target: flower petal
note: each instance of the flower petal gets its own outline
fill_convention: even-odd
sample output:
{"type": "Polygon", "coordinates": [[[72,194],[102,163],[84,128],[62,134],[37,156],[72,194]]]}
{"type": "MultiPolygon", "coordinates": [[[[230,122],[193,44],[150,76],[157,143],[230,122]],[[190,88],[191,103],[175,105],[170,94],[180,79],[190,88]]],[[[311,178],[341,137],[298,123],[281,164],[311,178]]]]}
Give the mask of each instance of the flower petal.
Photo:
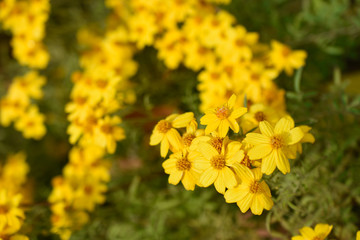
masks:
{"type": "Polygon", "coordinates": [[[186,126],[194,117],[194,113],[190,112],[186,112],[186,113],[180,115],[175,118],[172,123],[173,127],[177,128],[181,128],[186,127],[186,126]]]}
{"type": "Polygon", "coordinates": [[[238,133],[240,129],[239,130],[239,125],[235,119],[230,117],[227,119],[230,127],[235,133],[238,133]]]}
{"type": "Polygon", "coordinates": [[[325,238],[327,236],[328,236],[331,231],[333,227],[332,225],[324,224],[319,223],[319,224],[316,225],[314,230],[316,234],[316,235],[320,235],[325,238]]]}
{"type": "Polygon", "coordinates": [[[274,133],[277,134],[282,134],[290,131],[292,123],[291,124],[291,120],[285,118],[281,118],[276,124],[274,129],[274,133]]]}
{"type": "Polygon", "coordinates": [[[164,136],[164,134],[161,134],[161,133],[157,131],[153,131],[153,132],[150,138],[150,145],[152,146],[156,145],[160,143],[164,136]]]}
{"type": "Polygon", "coordinates": [[[289,173],[290,171],[290,166],[289,162],[287,158],[283,152],[283,151],[279,149],[275,151],[276,153],[275,157],[277,168],[284,174],[289,173]]]}
{"type": "Polygon", "coordinates": [[[261,159],[265,157],[270,154],[273,149],[270,144],[260,144],[255,146],[248,151],[248,155],[250,159],[250,160],[254,160],[261,159]]]}
{"type": "Polygon", "coordinates": [[[214,185],[216,189],[219,193],[224,194],[225,192],[225,182],[224,177],[222,173],[222,171],[219,171],[218,177],[216,179],[214,183],[214,185]]]}
{"type": "Polygon", "coordinates": [[[242,212],[245,213],[250,207],[252,203],[254,194],[248,193],[243,199],[238,202],[237,203],[237,204],[242,212]]]}
{"type": "Polygon", "coordinates": [[[206,170],[201,174],[199,182],[203,187],[207,187],[213,183],[215,183],[214,182],[218,176],[218,171],[215,170],[211,168],[209,168],[206,170]]]}
{"type": "Polygon", "coordinates": [[[299,230],[299,231],[304,238],[307,239],[314,239],[312,238],[316,237],[316,235],[313,229],[309,227],[304,227],[299,230]]]}
{"type": "Polygon", "coordinates": [[[231,108],[229,109],[233,108],[236,102],[236,98],[237,98],[235,94],[232,94],[232,95],[228,101],[227,104],[228,108],[231,108]]]}
{"type": "Polygon", "coordinates": [[[248,133],[246,136],[246,142],[252,145],[265,144],[269,144],[270,142],[270,138],[267,136],[257,133],[248,133]]]}
{"type": "Polygon", "coordinates": [[[248,111],[247,108],[241,107],[239,108],[237,108],[232,111],[230,115],[230,117],[236,119],[240,117],[246,113],[248,111]]]}
{"type": "Polygon", "coordinates": [[[260,199],[261,195],[259,194],[255,194],[253,198],[253,200],[251,206],[251,212],[255,215],[261,215],[263,211],[262,201],[260,199]]]}
{"type": "Polygon", "coordinates": [[[193,176],[189,171],[185,171],[184,173],[184,177],[182,179],[182,183],[183,185],[186,190],[193,190],[195,189],[195,185],[196,181],[193,176]]]}
{"type": "Polygon", "coordinates": [[[183,175],[183,172],[181,171],[175,171],[171,174],[170,175],[168,180],[170,184],[177,185],[180,181],[183,175]]]}
{"type": "Polygon", "coordinates": [[[215,156],[219,155],[218,151],[212,146],[208,143],[202,142],[200,143],[199,144],[198,149],[201,153],[206,159],[210,160],[215,156]]]}
{"type": "Polygon", "coordinates": [[[265,136],[270,137],[274,135],[273,127],[272,126],[269,122],[265,121],[261,121],[259,124],[260,132],[265,135],[265,136]]]}
{"type": "Polygon", "coordinates": [[[241,200],[247,195],[249,190],[247,186],[245,185],[240,185],[236,187],[231,189],[228,189],[224,195],[225,199],[226,202],[229,203],[237,202],[241,200]]]}
{"type": "Polygon", "coordinates": [[[269,175],[275,170],[276,166],[276,158],[275,160],[276,155],[276,151],[272,151],[270,154],[262,159],[261,171],[266,174],[269,175]]]}
{"type": "Polygon", "coordinates": [[[166,137],[161,141],[160,150],[161,156],[165,158],[168,152],[169,148],[169,143],[167,138],[166,137]]]}
{"type": "Polygon", "coordinates": [[[222,169],[221,174],[224,180],[225,186],[228,188],[232,188],[236,186],[237,185],[237,181],[234,173],[230,168],[226,167],[222,169]]]}
{"type": "Polygon", "coordinates": [[[287,145],[291,145],[296,143],[300,141],[304,136],[304,134],[302,130],[300,129],[302,128],[297,127],[292,129],[291,129],[285,140],[287,145]]]}
{"type": "Polygon", "coordinates": [[[227,134],[229,129],[229,125],[230,126],[228,121],[225,119],[223,120],[221,120],[219,126],[218,130],[220,138],[221,137],[225,137],[227,134]]]}

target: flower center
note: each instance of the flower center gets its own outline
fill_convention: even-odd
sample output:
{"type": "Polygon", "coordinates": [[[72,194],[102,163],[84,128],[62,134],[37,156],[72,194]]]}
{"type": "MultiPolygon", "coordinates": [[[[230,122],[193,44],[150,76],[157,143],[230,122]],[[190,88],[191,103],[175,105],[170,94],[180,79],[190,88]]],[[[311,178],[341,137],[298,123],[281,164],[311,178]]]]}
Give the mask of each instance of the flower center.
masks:
{"type": "Polygon", "coordinates": [[[246,152],[243,159],[241,162],[241,164],[249,168],[251,167],[250,162],[249,156],[248,156],[246,152]]]}
{"type": "Polygon", "coordinates": [[[102,132],[107,133],[105,134],[109,134],[113,132],[113,126],[109,125],[110,124],[106,124],[102,126],[101,127],[102,132]]]}
{"type": "Polygon", "coordinates": [[[265,114],[263,112],[259,111],[260,112],[256,112],[255,115],[255,119],[259,122],[266,120],[265,119],[265,114]]]}
{"type": "Polygon", "coordinates": [[[220,107],[217,107],[215,111],[216,116],[220,119],[226,119],[229,115],[230,111],[228,107],[224,106],[220,107]]]}
{"type": "Polygon", "coordinates": [[[176,161],[176,166],[177,170],[182,171],[190,170],[192,165],[191,164],[186,157],[182,157],[184,158],[178,159],[177,163],[176,161]]]}
{"type": "Polygon", "coordinates": [[[223,169],[226,165],[226,162],[224,156],[220,155],[216,155],[218,156],[214,156],[211,160],[211,166],[215,169],[219,170],[223,169]]]}
{"type": "Polygon", "coordinates": [[[223,139],[219,137],[213,137],[212,139],[211,137],[210,143],[209,141],[210,145],[212,145],[218,152],[219,153],[220,153],[222,148],[223,139]]]}
{"type": "Polygon", "coordinates": [[[162,120],[158,123],[157,128],[160,133],[165,133],[167,132],[172,128],[171,123],[165,120],[162,120]]]}
{"type": "Polygon", "coordinates": [[[319,236],[315,236],[312,240],[323,240],[323,238],[319,236]]]}
{"type": "Polygon", "coordinates": [[[0,214],[7,214],[9,211],[10,210],[8,206],[6,205],[0,205],[0,214]]]}
{"type": "Polygon", "coordinates": [[[189,147],[190,146],[192,142],[195,137],[195,135],[190,133],[185,133],[182,138],[183,138],[184,145],[187,147],[189,147]]]}
{"type": "Polygon", "coordinates": [[[255,181],[251,184],[250,188],[250,192],[256,194],[254,193],[259,193],[261,192],[260,183],[256,181],[255,181]]]}
{"type": "Polygon", "coordinates": [[[282,51],[282,55],[285,57],[288,57],[289,56],[291,52],[290,48],[289,48],[285,46],[284,46],[282,51]]]}
{"type": "Polygon", "coordinates": [[[273,136],[271,139],[271,144],[274,149],[277,149],[282,147],[283,145],[283,141],[281,137],[279,136],[273,136]]]}

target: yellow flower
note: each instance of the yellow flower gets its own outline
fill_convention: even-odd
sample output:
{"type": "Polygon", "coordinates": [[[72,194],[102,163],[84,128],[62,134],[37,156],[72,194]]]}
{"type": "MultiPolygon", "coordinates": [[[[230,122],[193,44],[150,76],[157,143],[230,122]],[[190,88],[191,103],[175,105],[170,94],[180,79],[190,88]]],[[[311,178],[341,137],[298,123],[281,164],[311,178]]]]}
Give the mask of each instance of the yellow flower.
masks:
{"type": "Polygon", "coordinates": [[[234,169],[239,176],[241,180],[241,184],[233,188],[227,190],[224,196],[227,203],[231,203],[236,202],[241,211],[244,213],[250,208],[253,214],[257,215],[261,215],[264,209],[269,210],[273,207],[273,202],[271,198],[271,193],[269,188],[265,181],[261,181],[262,174],[259,168],[252,169],[242,166],[240,166],[234,169]]]}
{"type": "Polygon", "coordinates": [[[44,125],[44,122],[45,118],[43,114],[40,113],[36,105],[29,107],[28,111],[23,114],[15,123],[15,127],[17,130],[22,132],[24,137],[27,138],[32,138],[38,140],[42,138],[45,134],[46,133],[46,129],[44,125]]]}
{"type": "Polygon", "coordinates": [[[325,240],[325,239],[330,233],[333,227],[332,225],[324,224],[320,224],[322,223],[315,225],[315,229],[313,229],[309,227],[304,227],[299,230],[301,237],[300,235],[292,237],[292,239],[290,240],[325,240]]]}
{"type": "Polygon", "coordinates": [[[12,195],[8,193],[5,189],[1,189],[0,192],[0,233],[5,234],[10,234],[14,233],[20,229],[22,222],[25,217],[23,210],[20,209],[19,206],[22,196],[21,194],[12,195]]]}
{"type": "Polygon", "coordinates": [[[198,181],[200,170],[194,166],[194,159],[198,156],[191,152],[189,153],[185,148],[183,150],[173,154],[165,161],[164,161],[162,165],[166,173],[170,175],[168,180],[170,184],[177,185],[181,181],[183,185],[186,190],[194,190],[195,186],[198,181]]]}
{"type": "Polygon", "coordinates": [[[293,51],[287,46],[276,41],[271,41],[272,50],[270,53],[270,59],[272,63],[278,71],[282,71],[284,68],[285,72],[289,75],[292,75],[293,71],[293,69],[297,69],[305,65],[305,58],[307,57],[307,53],[305,51],[301,50],[293,51]]]}
{"type": "Polygon", "coordinates": [[[234,108],[236,100],[236,96],[237,95],[233,94],[226,104],[225,104],[220,107],[206,111],[205,115],[200,119],[201,125],[207,125],[204,133],[208,134],[216,130],[218,130],[220,137],[225,137],[230,127],[235,133],[239,133],[239,126],[236,120],[238,118],[247,112],[247,108],[242,107],[234,108]]]}
{"type": "Polygon", "coordinates": [[[360,231],[357,231],[356,238],[356,240],[360,240],[360,231]]]}
{"type": "Polygon", "coordinates": [[[152,134],[150,138],[150,145],[154,146],[160,143],[161,144],[160,148],[161,156],[164,157],[167,155],[169,148],[174,152],[179,151],[182,147],[182,141],[181,137],[179,133],[175,128],[181,128],[185,127],[193,120],[194,116],[193,112],[189,112],[180,115],[176,114],[172,114],[165,119],[158,122],[154,129],[152,134]]]}
{"type": "Polygon", "coordinates": [[[311,129],[312,128],[306,125],[302,125],[298,127],[303,131],[304,135],[304,137],[300,140],[298,144],[296,144],[297,146],[297,150],[301,155],[302,151],[302,143],[314,143],[315,141],[315,140],[314,136],[310,133],[309,132],[311,129]]]}
{"type": "Polygon", "coordinates": [[[248,133],[246,136],[246,142],[255,146],[249,150],[248,154],[251,160],[262,159],[261,172],[269,175],[274,171],[276,167],[284,174],[290,172],[290,167],[289,163],[288,158],[292,158],[292,154],[289,153],[289,149],[288,147],[299,142],[304,135],[302,131],[299,127],[291,128],[291,121],[285,118],[281,118],[277,123],[274,128],[269,122],[265,121],[260,122],[259,126],[261,134],[257,133],[248,133]]]}
{"type": "Polygon", "coordinates": [[[195,167],[196,167],[203,171],[200,176],[199,183],[201,186],[206,187],[214,183],[216,190],[220,193],[224,194],[226,188],[231,188],[237,185],[237,181],[235,175],[232,169],[243,157],[243,151],[239,149],[241,148],[241,143],[236,141],[230,142],[227,138],[223,142],[221,152],[220,152],[208,143],[203,142],[199,143],[198,150],[202,156],[195,159],[195,167]]]}
{"type": "Polygon", "coordinates": [[[45,77],[39,75],[37,71],[31,71],[26,74],[26,75],[19,77],[15,77],[9,89],[9,94],[12,95],[17,95],[18,98],[29,98],[38,99],[42,98],[43,94],[41,87],[45,84],[46,80],[45,77]]]}
{"type": "Polygon", "coordinates": [[[125,138],[124,129],[117,125],[121,123],[121,121],[120,117],[116,116],[111,117],[107,115],[104,119],[100,119],[98,123],[99,127],[95,130],[97,130],[95,134],[95,139],[98,145],[102,147],[106,147],[107,151],[111,154],[115,152],[116,148],[116,142],[125,138]]]}
{"type": "Polygon", "coordinates": [[[79,185],[74,193],[74,202],[72,203],[74,208],[78,210],[84,210],[93,211],[96,205],[97,204],[101,204],[105,202],[105,198],[104,194],[107,190],[107,186],[102,182],[89,178],[86,179],[86,180],[80,183],[78,183],[79,185]]]}

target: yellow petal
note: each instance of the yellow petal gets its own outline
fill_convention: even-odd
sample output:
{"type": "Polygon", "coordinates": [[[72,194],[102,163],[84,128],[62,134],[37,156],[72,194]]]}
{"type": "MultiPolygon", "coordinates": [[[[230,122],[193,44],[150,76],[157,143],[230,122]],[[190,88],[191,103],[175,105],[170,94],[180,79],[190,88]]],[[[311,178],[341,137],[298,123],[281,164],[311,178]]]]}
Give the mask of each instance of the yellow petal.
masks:
{"type": "Polygon", "coordinates": [[[270,154],[273,149],[270,144],[260,144],[255,146],[248,151],[248,155],[251,160],[255,160],[264,158],[265,157],[270,154]]]}
{"type": "Polygon", "coordinates": [[[261,215],[263,211],[263,207],[260,198],[259,200],[260,196],[259,194],[255,194],[253,198],[253,200],[251,206],[251,212],[255,215],[261,215]]]}
{"type": "Polygon", "coordinates": [[[227,145],[227,149],[226,154],[228,158],[229,156],[229,158],[239,151],[241,147],[241,143],[237,141],[233,141],[231,142],[227,145]]]}
{"type": "Polygon", "coordinates": [[[254,178],[253,172],[248,168],[240,164],[238,164],[233,168],[235,172],[238,176],[239,176],[243,183],[245,183],[249,184],[253,182],[254,178]]]}
{"type": "Polygon", "coordinates": [[[225,192],[225,182],[224,177],[222,173],[222,171],[219,171],[218,177],[216,179],[214,183],[214,185],[216,189],[219,193],[224,194],[225,192]]]}
{"type": "Polygon", "coordinates": [[[213,183],[215,183],[214,182],[218,176],[218,171],[215,170],[211,168],[210,168],[206,170],[201,174],[200,179],[199,181],[202,186],[207,187],[213,183]]]}
{"type": "Polygon", "coordinates": [[[310,133],[306,133],[302,139],[301,138],[301,142],[308,143],[314,143],[315,141],[315,140],[314,136],[310,133]]]}
{"type": "Polygon", "coordinates": [[[240,132],[239,131],[239,125],[235,119],[230,117],[226,120],[228,120],[228,123],[231,129],[236,133],[240,132]]]}
{"type": "Polygon", "coordinates": [[[160,148],[160,150],[161,156],[165,158],[168,152],[169,148],[169,143],[167,139],[168,138],[164,138],[161,143],[160,148]]]}
{"type": "Polygon", "coordinates": [[[275,170],[276,166],[276,151],[272,151],[270,154],[262,159],[261,171],[266,174],[269,175],[275,170]]]}
{"type": "Polygon", "coordinates": [[[243,198],[243,199],[238,202],[237,203],[237,204],[242,212],[244,213],[249,209],[251,205],[253,200],[253,195],[255,194],[249,193],[243,198]]]}
{"type": "Polygon", "coordinates": [[[290,171],[290,165],[288,160],[284,153],[280,150],[275,150],[276,154],[275,157],[277,168],[284,174],[289,173],[290,171]]]}
{"type": "Polygon", "coordinates": [[[205,130],[205,134],[209,134],[215,131],[219,126],[221,122],[220,118],[219,120],[218,118],[217,120],[213,122],[208,122],[210,123],[206,126],[205,130]]]}
{"type": "Polygon", "coordinates": [[[237,185],[237,181],[235,177],[234,173],[230,168],[226,167],[224,168],[223,168],[220,175],[222,175],[222,177],[224,180],[225,186],[228,188],[232,188],[236,186],[237,185]]]}
{"type": "Polygon", "coordinates": [[[183,175],[183,172],[181,171],[175,171],[171,174],[170,175],[168,180],[170,184],[177,185],[180,181],[183,175]]]}
{"type": "Polygon", "coordinates": [[[300,236],[295,236],[290,239],[292,240],[305,240],[304,237],[300,236]]]}
{"type": "Polygon", "coordinates": [[[179,133],[176,129],[170,129],[166,134],[167,140],[168,138],[169,142],[175,151],[177,151],[181,149],[182,147],[182,139],[179,133]]]}
{"type": "Polygon", "coordinates": [[[316,237],[316,235],[313,229],[309,227],[304,227],[299,230],[299,231],[304,238],[307,239],[314,239],[312,238],[316,237]]]}
{"type": "Polygon", "coordinates": [[[199,158],[194,160],[194,167],[198,169],[203,171],[211,167],[211,165],[209,159],[203,158],[199,158]]]}
{"type": "Polygon", "coordinates": [[[252,174],[253,172],[254,178],[257,182],[258,181],[262,178],[262,173],[260,168],[253,168],[252,170],[251,168],[252,174]]]}
{"type": "Polygon", "coordinates": [[[357,231],[356,238],[356,240],[360,240],[360,231],[357,231]]]}
{"type": "Polygon", "coordinates": [[[214,122],[218,120],[219,120],[217,116],[216,116],[212,111],[208,113],[207,114],[200,118],[200,122],[202,125],[206,125],[210,123],[210,122],[214,122]]]}
{"type": "Polygon", "coordinates": [[[241,107],[239,108],[237,108],[232,111],[230,115],[230,117],[236,119],[240,117],[246,113],[247,112],[247,108],[241,107]]]}
{"type": "Polygon", "coordinates": [[[186,127],[186,126],[194,117],[194,113],[190,112],[188,112],[183,114],[182,114],[178,116],[174,119],[172,123],[173,127],[177,128],[181,128],[186,127]]]}
{"type": "Polygon", "coordinates": [[[285,140],[287,145],[291,145],[296,143],[300,141],[303,138],[304,134],[302,130],[298,127],[291,129],[285,140]]]}
{"type": "Polygon", "coordinates": [[[292,124],[290,120],[285,118],[281,118],[276,124],[274,129],[274,133],[277,134],[282,134],[290,131],[290,129],[292,124]]]}
{"type": "Polygon", "coordinates": [[[232,95],[229,100],[228,99],[227,105],[229,109],[233,108],[236,102],[236,98],[237,98],[235,94],[232,94],[232,95]]]}
{"type": "Polygon", "coordinates": [[[269,210],[273,207],[273,202],[270,196],[268,196],[264,194],[259,194],[260,196],[260,200],[262,205],[264,209],[269,210]]]}
{"type": "Polygon", "coordinates": [[[325,237],[330,234],[331,231],[333,227],[332,225],[324,224],[320,223],[316,225],[314,230],[315,230],[316,235],[320,235],[324,237],[325,237]]]}
{"type": "Polygon", "coordinates": [[[182,178],[182,183],[185,189],[188,190],[193,190],[195,189],[195,185],[196,181],[193,176],[189,171],[185,171],[183,179],[182,178]]]}
{"type": "Polygon", "coordinates": [[[259,128],[261,133],[268,137],[270,137],[274,135],[274,133],[273,128],[269,122],[265,121],[261,121],[259,124],[259,128]]]}
{"type": "Polygon", "coordinates": [[[270,142],[270,138],[267,136],[257,133],[248,133],[246,136],[246,142],[252,145],[265,144],[269,144],[270,142]]]}
{"type": "Polygon", "coordinates": [[[248,187],[244,185],[241,185],[234,188],[228,189],[224,195],[225,199],[226,202],[229,203],[237,202],[243,199],[248,193],[248,187]]]}
{"type": "Polygon", "coordinates": [[[223,120],[221,120],[219,126],[218,130],[219,134],[219,136],[223,138],[224,137],[226,136],[229,129],[229,122],[225,119],[223,120]]]}
{"type": "Polygon", "coordinates": [[[153,146],[159,144],[163,138],[164,134],[162,134],[157,131],[153,131],[153,132],[150,138],[150,145],[153,146]]]}
{"type": "Polygon", "coordinates": [[[199,143],[198,149],[206,159],[210,160],[215,156],[219,155],[219,154],[215,148],[208,143],[200,142],[202,143],[199,143]]]}
{"type": "Polygon", "coordinates": [[[176,170],[176,165],[177,159],[175,159],[171,158],[163,162],[162,167],[164,168],[165,172],[165,173],[169,174],[173,171],[176,170]]]}

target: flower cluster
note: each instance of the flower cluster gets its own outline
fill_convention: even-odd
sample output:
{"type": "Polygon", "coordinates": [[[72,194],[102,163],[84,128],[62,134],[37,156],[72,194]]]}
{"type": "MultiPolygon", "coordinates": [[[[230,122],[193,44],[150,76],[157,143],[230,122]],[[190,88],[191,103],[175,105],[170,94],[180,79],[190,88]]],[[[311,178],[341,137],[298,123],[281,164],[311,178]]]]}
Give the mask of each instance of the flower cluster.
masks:
{"type": "Polygon", "coordinates": [[[5,96],[0,101],[1,112],[0,117],[0,124],[5,127],[9,126],[13,122],[15,122],[15,128],[22,133],[25,138],[41,139],[45,135],[46,131],[44,123],[45,116],[40,113],[38,107],[31,101],[34,99],[39,100],[44,96],[41,87],[45,84],[46,80],[45,77],[41,76],[35,71],[31,71],[26,74],[27,75],[15,77],[12,82],[5,96]]]}
{"type": "Polygon", "coordinates": [[[200,120],[201,125],[206,125],[206,129],[199,129],[194,114],[190,112],[179,115],[174,113],[156,125],[150,138],[150,145],[156,145],[160,143],[161,156],[166,158],[169,148],[173,153],[162,164],[169,177],[169,183],[176,185],[181,181],[186,190],[193,190],[196,186],[207,187],[213,184],[218,192],[224,195],[226,202],[231,203],[236,202],[242,212],[246,212],[250,208],[253,214],[260,215],[264,209],[271,210],[273,203],[269,187],[262,178],[263,174],[269,175],[274,172],[276,167],[284,174],[290,172],[289,159],[296,159],[297,152],[301,152],[301,144],[305,142],[313,142],[314,138],[309,132],[310,128],[306,126],[295,127],[294,122],[290,116],[282,117],[273,124],[265,120],[259,121],[259,127],[255,131],[247,133],[244,139],[242,135],[231,134],[230,136],[239,136],[233,140],[229,137],[229,128],[235,133],[241,132],[238,120],[246,116],[247,108],[236,106],[236,95],[232,95],[226,103],[215,108],[207,110],[205,114],[200,120]],[[187,128],[182,134],[176,129],[187,128]]]}
{"type": "MultiPolygon", "coordinates": [[[[316,225],[314,229],[313,229],[309,227],[304,227],[299,230],[299,231],[301,235],[295,236],[290,239],[293,240],[325,240],[332,230],[333,226],[331,225],[326,224],[322,223],[320,223],[316,225]]],[[[360,240],[360,231],[357,231],[356,238],[356,240],[360,240]]]]}
{"type": "Polygon", "coordinates": [[[11,31],[13,35],[13,38],[11,42],[13,49],[13,54],[20,64],[34,68],[44,69],[47,65],[49,60],[49,55],[42,41],[45,35],[45,22],[47,21],[50,9],[50,5],[49,0],[28,0],[24,1],[14,0],[2,0],[0,3],[0,20],[3,24],[3,28],[11,31]]]}
{"type": "Polygon", "coordinates": [[[52,218],[51,216],[52,227],[51,231],[60,235],[61,239],[69,239],[73,230],[81,228],[89,219],[89,212],[93,211],[97,204],[102,204],[105,200],[104,194],[107,189],[106,183],[110,180],[109,166],[103,158],[104,150],[96,146],[84,148],[78,147],[74,147],[69,154],[69,162],[63,170],[63,176],[55,177],[52,182],[53,190],[48,199],[51,204],[52,218]]]}
{"type": "Polygon", "coordinates": [[[28,195],[24,186],[26,182],[26,176],[29,170],[29,168],[25,160],[26,157],[24,153],[18,153],[13,155],[9,156],[5,164],[1,166],[0,177],[0,239],[19,240],[29,240],[26,236],[19,234],[18,233],[22,225],[25,218],[24,210],[20,206],[21,203],[25,203],[31,201],[25,197],[28,195]]]}
{"type": "MultiPolygon", "coordinates": [[[[242,98],[246,96],[249,103],[261,103],[280,111],[284,110],[284,91],[279,89],[273,81],[283,70],[289,75],[305,64],[306,52],[300,50],[294,51],[287,46],[277,41],[272,41],[270,46],[259,43],[259,37],[258,33],[248,32],[243,26],[235,24],[235,18],[230,14],[215,7],[211,2],[197,1],[186,1],[170,0],[165,2],[158,0],[144,1],[140,0],[130,1],[119,1],[117,2],[108,0],[107,4],[117,6],[119,16],[123,17],[129,28],[129,37],[140,50],[145,46],[154,46],[158,51],[158,58],[163,60],[168,69],[176,69],[181,64],[199,73],[198,78],[201,103],[200,107],[202,111],[216,106],[219,100],[225,101],[234,93],[242,98]],[[127,13],[125,9],[130,9],[127,13]]],[[[224,3],[229,1],[211,1],[224,3]]]]}
{"type": "Polygon", "coordinates": [[[65,107],[70,123],[67,131],[70,136],[69,142],[78,147],[73,147],[69,155],[70,162],[65,166],[62,177],[53,178],[53,190],[49,200],[52,204],[52,232],[59,234],[62,239],[69,239],[73,230],[77,230],[88,221],[88,213],[94,210],[95,205],[105,202],[106,183],[110,180],[108,164],[104,160],[105,154],[113,154],[116,150],[116,142],[125,138],[125,133],[123,128],[118,125],[123,121],[118,115],[124,105],[134,103],[135,95],[128,80],[137,71],[137,65],[132,59],[136,49],[130,44],[128,30],[123,26],[117,24],[107,30],[104,37],[98,36],[85,29],[79,30],[78,39],[86,50],[81,56],[80,63],[83,70],[73,73],[72,78],[74,85],[71,92],[70,101],[65,107]]]}

